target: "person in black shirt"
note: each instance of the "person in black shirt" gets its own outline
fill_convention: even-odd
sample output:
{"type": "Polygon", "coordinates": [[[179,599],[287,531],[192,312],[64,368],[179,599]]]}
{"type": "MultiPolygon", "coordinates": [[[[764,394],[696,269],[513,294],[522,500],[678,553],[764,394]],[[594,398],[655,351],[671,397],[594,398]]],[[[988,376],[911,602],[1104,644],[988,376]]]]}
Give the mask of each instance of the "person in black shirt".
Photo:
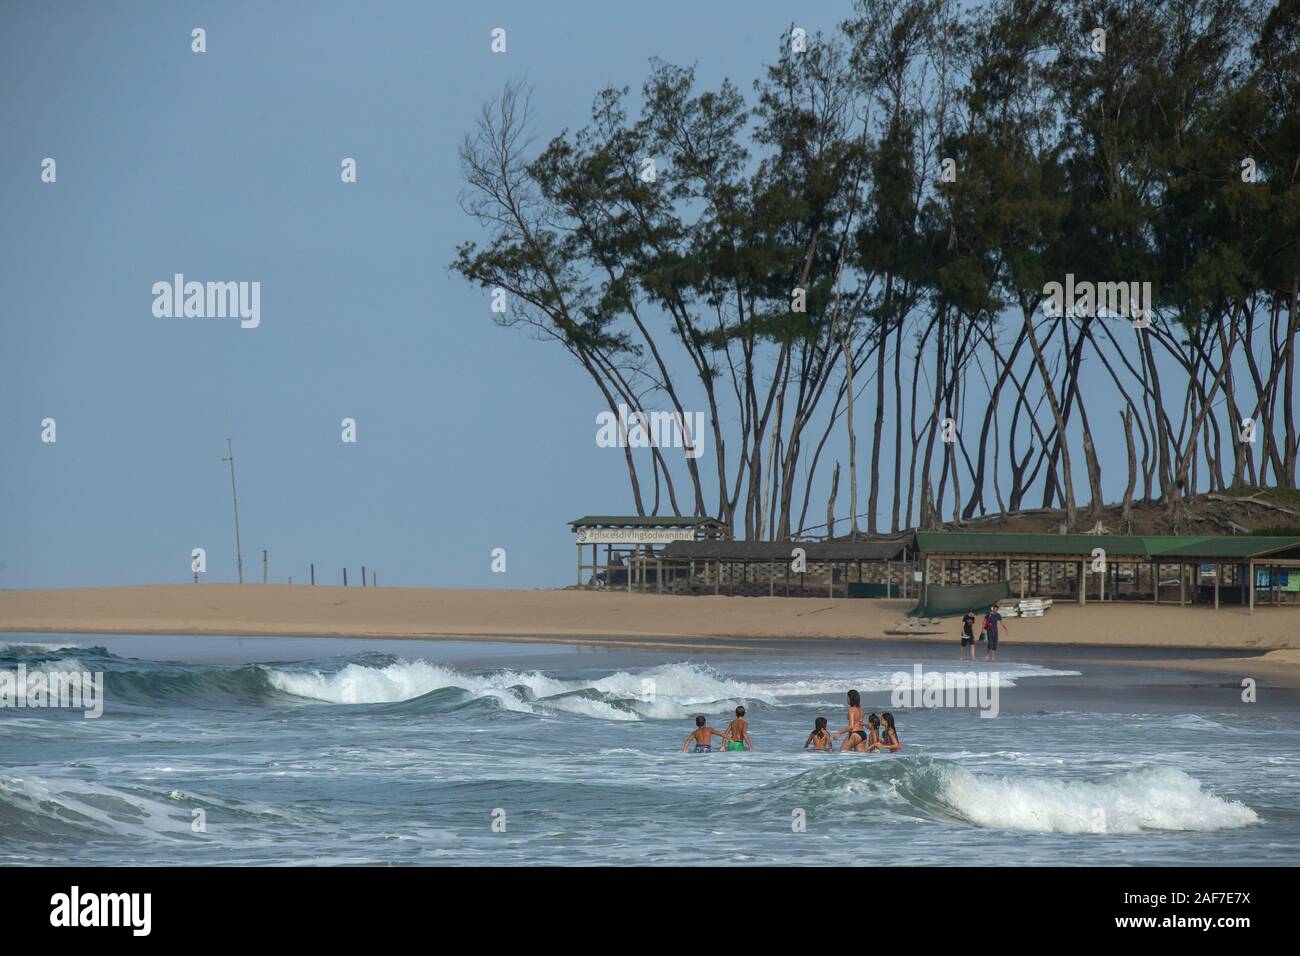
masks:
{"type": "Polygon", "coordinates": [[[975,659],[975,637],[973,630],[976,619],[976,612],[972,610],[967,612],[962,621],[962,629],[961,644],[959,650],[959,661],[964,659],[965,649],[969,646],[972,663],[975,659]]]}

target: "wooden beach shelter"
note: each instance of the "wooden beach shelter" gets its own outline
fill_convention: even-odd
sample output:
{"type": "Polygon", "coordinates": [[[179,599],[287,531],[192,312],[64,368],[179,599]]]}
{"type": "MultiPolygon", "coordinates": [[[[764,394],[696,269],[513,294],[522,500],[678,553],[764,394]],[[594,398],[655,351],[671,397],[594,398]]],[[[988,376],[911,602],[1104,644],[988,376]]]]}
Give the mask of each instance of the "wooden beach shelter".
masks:
{"type": "Polygon", "coordinates": [[[674,581],[685,580],[688,590],[731,594],[839,597],[908,597],[916,549],[910,532],[895,536],[845,538],[814,541],[760,541],[704,540],[668,544],[662,556],[674,581]]]}
{"type": "Polygon", "coordinates": [[[1300,536],[1204,536],[950,532],[918,532],[916,537],[923,564],[923,588],[1002,580],[1008,582],[1014,594],[1073,598],[1080,606],[1090,601],[1146,601],[1157,603],[1249,606],[1252,614],[1262,592],[1269,606],[1300,605],[1300,536]]]}
{"type": "Polygon", "coordinates": [[[625,587],[628,591],[652,587],[661,592],[663,587],[661,554],[664,547],[673,542],[717,539],[724,535],[724,526],[715,519],[707,517],[661,516],[626,516],[590,515],[574,519],[570,524],[576,539],[577,555],[577,587],[625,587]],[[590,562],[585,561],[585,550],[590,547],[590,562]],[[603,545],[604,561],[599,553],[603,545]]]}

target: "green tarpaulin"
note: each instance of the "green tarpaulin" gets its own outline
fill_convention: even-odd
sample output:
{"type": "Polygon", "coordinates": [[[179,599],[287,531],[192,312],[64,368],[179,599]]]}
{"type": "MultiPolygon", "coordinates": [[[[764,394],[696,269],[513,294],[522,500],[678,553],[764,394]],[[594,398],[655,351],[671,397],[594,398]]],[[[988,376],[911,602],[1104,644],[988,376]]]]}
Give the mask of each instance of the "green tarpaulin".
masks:
{"type": "Polygon", "coordinates": [[[985,611],[1000,600],[1011,596],[1010,582],[1004,580],[995,583],[959,586],[929,586],[926,596],[908,613],[913,617],[943,617],[963,615],[968,610],[985,611]]]}
{"type": "Polygon", "coordinates": [[[847,598],[875,598],[898,597],[900,592],[897,586],[892,586],[881,583],[865,582],[848,582],[847,587],[847,598]]]}

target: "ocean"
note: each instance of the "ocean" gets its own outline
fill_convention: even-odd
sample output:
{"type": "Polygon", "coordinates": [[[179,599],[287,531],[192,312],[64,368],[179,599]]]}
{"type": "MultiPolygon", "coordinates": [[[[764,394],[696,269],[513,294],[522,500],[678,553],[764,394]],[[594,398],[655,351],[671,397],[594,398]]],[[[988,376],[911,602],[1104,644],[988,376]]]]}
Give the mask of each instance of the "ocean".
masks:
{"type": "Polygon", "coordinates": [[[96,720],[69,709],[0,708],[0,865],[855,865],[1295,865],[1300,853],[1300,692],[1264,689],[1246,704],[1238,680],[1103,661],[1117,652],[1004,646],[998,665],[955,661],[955,646],[806,641],[748,651],[441,641],[10,634],[0,644],[0,670],[104,672],[104,710],[96,720]],[[826,754],[800,750],[818,715],[835,731],[845,725],[845,690],[859,689],[865,711],[893,710],[905,749],[899,754],[826,754]],[[918,662],[928,672],[980,673],[997,694],[998,715],[989,719],[970,707],[896,706],[895,674],[914,675],[918,662]],[[698,713],[721,729],[737,703],[748,707],[754,752],[681,753],[698,713]]]}

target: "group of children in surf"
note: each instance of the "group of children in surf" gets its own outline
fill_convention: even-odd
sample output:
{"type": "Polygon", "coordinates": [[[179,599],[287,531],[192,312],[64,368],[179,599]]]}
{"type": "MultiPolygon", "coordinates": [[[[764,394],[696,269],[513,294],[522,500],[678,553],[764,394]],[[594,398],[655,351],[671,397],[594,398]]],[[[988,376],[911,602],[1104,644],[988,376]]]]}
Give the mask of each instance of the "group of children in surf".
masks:
{"type": "MultiPolygon", "coordinates": [[[[882,751],[896,752],[902,749],[892,713],[886,712],[879,715],[872,713],[864,719],[858,690],[848,690],[848,725],[833,734],[828,729],[826,717],[816,717],[814,728],[804,743],[804,748],[832,753],[834,742],[843,737],[844,741],[839,748],[840,752],[852,751],[862,753],[882,751]]],[[[734,718],[723,732],[708,726],[706,716],[700,715],[695,718],[696,730],[689,735],[682,747],[683,753],[694,746],[694,753],[711,752],[713,737],[721,738],[723,749],[727,751],[755,750],[749,736],[745,707],[737,706],[734,718]]]]}

